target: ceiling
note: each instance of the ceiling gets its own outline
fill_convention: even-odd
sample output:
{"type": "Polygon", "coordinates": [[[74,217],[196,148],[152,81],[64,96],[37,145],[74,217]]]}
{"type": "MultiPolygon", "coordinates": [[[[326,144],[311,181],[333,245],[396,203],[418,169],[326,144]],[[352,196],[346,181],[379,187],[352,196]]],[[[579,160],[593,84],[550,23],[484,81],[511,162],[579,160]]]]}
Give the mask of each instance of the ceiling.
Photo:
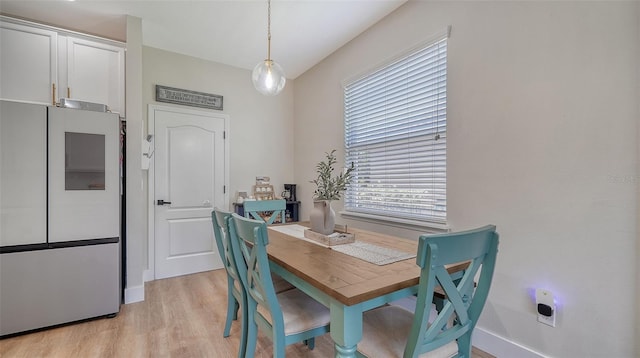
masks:
{"type": "MultiPolygon", "coordinates": [[[[144,45],[204,59],[249,70],[267,57],[267,1],[245,0],[143,0],[129,1],[107,0],[6,0],[0,0],[0,13],[45,23],[72,30],[124,41],[126,37],[126,14],[142,18],[142,33],[144,45]]],[[[408,0],[271,0],[271,58],[283,67],[288,78],[294,79],[403,4],[408,0]]]]}

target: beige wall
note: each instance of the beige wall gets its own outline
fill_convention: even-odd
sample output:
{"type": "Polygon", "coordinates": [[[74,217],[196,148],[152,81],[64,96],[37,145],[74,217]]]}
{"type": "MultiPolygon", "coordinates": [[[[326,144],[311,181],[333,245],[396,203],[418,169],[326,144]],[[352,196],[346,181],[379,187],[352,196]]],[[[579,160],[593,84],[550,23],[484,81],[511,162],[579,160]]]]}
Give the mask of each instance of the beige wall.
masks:
{"type": "Polygon", "coordinates": [[[226,136],[230,142],[230,181],[228,185],[231,201],[235,201],[237,191],[251,191],[257,176],[270,176],[273,185],[278,193],[283,190],[283,184],[293,181],[293,105],[294,81],[288,81],[282,93],[274,97],[263,96],[253,88],[250,71],[232,67],[149,47],[143,47],[143,84],[142,89],[144,121],[145,125],[143,132],[146,136],[147,104],[174,105],[155,101],[155,84],[222,95],[224,108],[221,112],[230,116],[230,129],[226,136]]]}
{"type": "Polygon", "coordinates": [[[127,124],[126,183],[126,274],[125,303],[138,301],[144,299],[143,273],[146,268],[146,254],[145,250],[146,234],[146,214],[142,183],[146,177],[141,170],[141,145],[143,116],[142,109],[142,19],[127,15],[126,89],[126,102],[127,124]]]}
{"type": "MultiPolygon", "coordinates": [[[[434,2],[410,1],[296,80],[295,99],[295,181],[301,184],[302,218],[308,217],[313,189],[307,182],[314,177],[314,164],[331,148],[343,149],[343,106],[341,81],[425,40],[452,24],[448,56],[448,222],[455,231],[488,223],[496,224],[501,235],[500,251],[492,290],[479,326],[480,332],[496,341],[525,347],[538,354],[560,357],[635,357],[639,354],[634,313],[640,301],[636,289],[638,201],[637,186],[638,158],[638,67],[640,63],[637,2],[434,2]],[[559,305],[556,329],[537,323],[532,293],[535,288],[547,288],[555,294],[559,305]]],[[[351,225],[388,231],[415,239],[419,232],[342,219],[351,225]]],[[[501,356],[513,356],[494,344],[486,350],[501,356]]]]}
{"type": "MultiPolygon", "coordinates": [[[[303,219],[308,218],[313,190],[307,182],[315,177],[314,166],[328,149],[343,149],[342,81],[420,42],[449,25],[453,26],[449,47],[449,220],[454,230],[491,222],[497,224],[502,238],[494,285],[478,331],[530,348],[534,352],[559,357],[640,356],[640,332],[640,236],[638,232],[640,192],[640,125],[640,89],[640,5],[636,2],[425,2],[412,0],[297,79],[288,83],[284,93],[276,97],[264,97],[253,91],[248,71],[142,46],[141,19],[127,17],[127,174],[127,288],[133,301],[143,297],[142,273],[148,269],[146,173],[140,170],[140,141],[146,133],[147,105],[154,102],[153,85],[159,84],[224,95],[225,113],[231,116],[230,191],[249,190],[256,175],[270,175],[278,188],[285,182],[298,183],[303,219]],[[560,305],[557,329],[537,324],[529,292],[536,287],[548,287],[558,296],[560,305]]],[[[415,238],[420,232],[350,220],[349,224],[415,238]]],[[[485,348],[498,355],[498,345],[485,348]]],[[[501,352],[502,357],[516,356],[501,352]]]]}
{"type": "MultiPolygon", "coordinates": [[[[640,302],[640,228],[638,228],[640,221],[640,165],[638,165],[635,180],[638,188],[637,193],[637,238],[636,247],[637,251],[636,260],[636,278],[635,282],[636,286],[636,296],[640,302]]],[[[635,327],[636,333],[636,353],[640,352],[640,304],[636,304],[636,323],[635,327]]],[[[640,158],[640,99],[637,103],[638,106],[636,118],[639,118],[636,122],[637,130],[637,142],[638,158],[640,158]]],[[[640,5],[636,7],[636,27],[639,39],[640,37],[640,5]]],[[[636,71],[636,98],[640,98],[640,69],[636,71]]],[[[637,58],[640,58],[640,46],[637,46],[637,58]]]]}

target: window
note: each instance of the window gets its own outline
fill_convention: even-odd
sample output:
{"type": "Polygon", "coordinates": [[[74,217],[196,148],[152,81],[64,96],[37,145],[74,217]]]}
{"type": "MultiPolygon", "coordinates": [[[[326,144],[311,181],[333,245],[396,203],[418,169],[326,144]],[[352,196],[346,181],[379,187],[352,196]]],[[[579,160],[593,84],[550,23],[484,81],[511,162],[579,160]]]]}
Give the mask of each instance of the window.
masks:
{"type": "Polygon", "coordinates": [[[447,40],[445,36],[345,85],[345,162],[354,164],[353,180],[345,195],[345,211],[349,214],[396,220],[406,220],[442,224],[446,224],[446,110],[447,40]]]}

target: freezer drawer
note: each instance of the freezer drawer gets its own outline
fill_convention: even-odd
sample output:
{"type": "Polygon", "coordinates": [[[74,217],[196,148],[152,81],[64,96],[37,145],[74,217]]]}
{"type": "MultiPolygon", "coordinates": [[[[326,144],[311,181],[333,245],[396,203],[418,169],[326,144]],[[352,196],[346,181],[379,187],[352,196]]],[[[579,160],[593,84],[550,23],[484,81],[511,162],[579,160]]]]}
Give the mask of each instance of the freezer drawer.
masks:
{"type": "Polygon", "coordinates": [[[111,314],[119,312],[120,300],[120,276],[119,243],[111,243],[0,254],[0,336],[111,314]]]}

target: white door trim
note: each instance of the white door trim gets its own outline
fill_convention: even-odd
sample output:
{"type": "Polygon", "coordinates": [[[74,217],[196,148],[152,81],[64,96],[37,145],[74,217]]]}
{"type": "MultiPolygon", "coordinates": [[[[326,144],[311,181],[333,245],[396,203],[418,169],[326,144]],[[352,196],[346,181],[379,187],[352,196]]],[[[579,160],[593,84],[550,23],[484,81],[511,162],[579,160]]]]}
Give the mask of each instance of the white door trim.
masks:
{"type": "MultiPolygon", "coordinates": [[[[193,109],[189,109],[178,107],[148,104],[148,126],[147,131],[148,135],[152,135],[150,153],[154,153],[155,149],[155,112],[157,110],[211,117],[224,118],[225,124],[225,136],[227,140],[224,141],[225,163],[225,192],[224,197],[225,207],[229,207],[229,145],[230,119],[229,115],[205,110],[193,109]]],[[[156,280],[155,279],[155,176],[154,155],[151,155],[148,173],[147,207],[148,215],[148,234],[147,267],[144,271],[143,277],[145,282],[156,280]]],[[[143,139],[143,144],[146,140],[147,139],[143,139]]]]}

